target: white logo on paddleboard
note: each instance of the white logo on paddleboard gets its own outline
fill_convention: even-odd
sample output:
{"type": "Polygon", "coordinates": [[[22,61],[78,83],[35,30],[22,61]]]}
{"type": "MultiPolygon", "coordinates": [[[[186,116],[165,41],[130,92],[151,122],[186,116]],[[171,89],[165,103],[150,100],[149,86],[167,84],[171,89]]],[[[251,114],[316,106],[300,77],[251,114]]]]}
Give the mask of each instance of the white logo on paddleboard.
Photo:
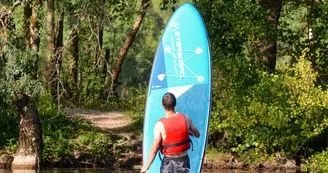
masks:
{"type": "Polygon", "coordinates": [[[174,55],[174,59],[173,59],[175,74],[180,77],[180,79],[184,78],[185,76],[184,64],[181,39],[180,32],[180,27],[179,23],[175,22],[172,22],[170,26],[170,30],[169,31],[173,33],[171,37],[172,49],[171,47],[167,47],[165,48],[165,52],[173,53],[174,55]],[[177,68],[177,67],[179,67],[179,72],[177,68]]]}
{"type": "Polygon", "coordinates": [[[202,54],[203,50],[199,47],[194,50],[183,50],[182,45],[181,35],[180,28],[180,24],[176,22],[172,22],[170,25],[169,31],[171,34],[171,46],[167,46],[164,48],[164,52],[169,53],[173,55],[173,63],[174,67],[166,72],[165,74],[160,74],[156,77],[161,81],[166,77],[179,77],[181,81],[184,78],[196,78],[198,82],[202,82],[204,79],[204,77],[198,75],[191,69],[185,64],[186,61],[195,55],[202,54]],[[186,58],[184,58],[184,56],[183,52],[192,52],[193,54],[186,58]],[[186,76],[185,73],[185,69],[186,69],[191,72],[194,76],[186,76]],[[168,75],[170,71],[174,71],[175,75],[168,75]]]}

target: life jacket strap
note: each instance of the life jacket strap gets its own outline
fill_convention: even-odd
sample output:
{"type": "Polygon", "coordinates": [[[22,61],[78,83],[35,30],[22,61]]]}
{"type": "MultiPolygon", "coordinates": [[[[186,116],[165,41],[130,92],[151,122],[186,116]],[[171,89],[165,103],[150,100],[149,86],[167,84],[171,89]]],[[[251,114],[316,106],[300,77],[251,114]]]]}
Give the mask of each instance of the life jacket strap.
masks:
{"type": "Polygon", "coordinates": [[[192,142],[190,138],[187,138],[189,139],[182,142],[176,143],[174,144],[162,145],[161,148],[162,149],[170,148],[180,146],[190,142],[191,144],[192,142]]]}
{"type": "Polygon", "coordinates": [[[161,149],[167,148],[170,148],[180,146],[190,142],[192,147],[192,151],[194,151],[193,147],[193,143],[191,139],[189,137],[188,140],[178,143],[173,144],[163,145],[159,146],[158,155],[161,161],[163,161],[162,157],[161,156],[161,151],[160,153],[161,149]]]}

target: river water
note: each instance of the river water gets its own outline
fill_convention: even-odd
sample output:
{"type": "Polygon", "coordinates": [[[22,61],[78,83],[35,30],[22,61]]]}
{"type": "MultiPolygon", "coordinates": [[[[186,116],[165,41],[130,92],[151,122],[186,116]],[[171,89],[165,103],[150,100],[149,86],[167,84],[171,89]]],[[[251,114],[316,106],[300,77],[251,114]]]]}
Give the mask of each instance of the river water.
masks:
{"type": "MultiPolygon", "coordinates": [[[[0,173],[139,173],[140,170],[127,170],[123,169],[119,170],[114,170],[103,168],[58,168],[52,168],[52,169],[32,170],[8,170],[0,169],[0,173]]],[[[259,171],[252,171],[232,170],[213,170],[215,171],[205,172],[202,173],[254,173],[259,171]]],[[[295,171],[289,171],[283,170],[285,171],[270,171],[270,173],[274,173],[272,172],[279,173],[295,173],[295,171]]]]}

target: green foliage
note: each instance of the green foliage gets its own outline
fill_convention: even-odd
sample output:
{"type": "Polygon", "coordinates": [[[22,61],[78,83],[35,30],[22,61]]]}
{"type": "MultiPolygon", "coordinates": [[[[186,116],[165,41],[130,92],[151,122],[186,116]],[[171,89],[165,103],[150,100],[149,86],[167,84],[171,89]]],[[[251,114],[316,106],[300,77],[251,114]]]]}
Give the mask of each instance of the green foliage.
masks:
{"type": "Polygon", "coordinates": [[[9,110],[11,100],[10,99],[9,91],[8,86],[9,88],[8,83],[4,82],[6,81],[0,74],[0,108],[1,106],[0,112],[0,116],[4,116],[8,115],[8,111],[6,110],[9,110]]]}
{"type": "MultiPolygon", "coordinates": [[[[251,151],[258,154],[273,153],[277,151],[287,151],[291,154],[300,150],[305,141],[321,134],[327,127],[328,93],[320,87],[315,86],[317,75],[311,68],[311,63],[301,58],[299,62],[285,74],[276,74],[276,75],[258,72],[258,80],[252,85],[241,84],[248,87],[229,86],[229,95],[222,92],[220,94],[220,101],[213,105],[214,110],[212,114],[211,125],[211,131],[228,131],[228,142],[231,146],[231,151],[240,153],[251,151]]],[[[224,80],[221,80],[218,85],[224,86],[224,80]]]]}
{"type": "Polygon", "coordinates": [[[106,159],[113,157],[113,140],[111,136],[103,133],[98,129],[94,127],[88,122],[80,118],[70,118],[60,112],[58,114],[56,109],[51,111],[49,107],[47,111],[40,111],[40,117],[42,126],[43,138],[43,159],[45,163],[57,164],[61,164],[66,160],[70,160],[74,164],[84,160],[93,160],[96,164],[97,158],[106,159]],[[55,112],[57,114],[48,114],[55,112]]]}
{"type": "Polygon", "coordinates": [[[128,128],[127,130],[132,131],[138,131],[141,135],[143,128],[144,118],[146,103],[147,94],[146,91],[146,87],[140,86],[137,88],[130,88],[128,89],[128,93],[129,97],[124,107],[126,108],[125,110],[126,112],[134,121],[128,128]]]}
{"type": "MultiPolygon", "coordinates": [[[[0,125],[1,129],[0,136],[0,148],[4,147],[8,149],[8,151],[13,152],[16,147],[16,143],[18,138],[19,130],[19,117],[14,114],[2,114],[1,112],[0,117],[0,125]]],[[[3,108],[9,112],[13,112],[8,109],[9,108],[6,109],[0,105],[1,108],[3,108]]]]}
{"type": "Polygon", "coordinates": [[[18,143],[16,139],[17,138],[13,138],[8,140],[8,144],[6,145],[5,146],[6,151],[11,152],[9,153],[14,153],[16,151],[17,147],[17,143],[18,143]]]}
{"type": "Polygon", "coordinates": [[[56,106],[54,102],[53,104],[53,101],[49,92],[46,92],[39,96],[39,98],[37,100],[38,113],[42,116],[43,115],[48,115],[46,116],[55,115],[59,114],[57,104],[56,106]]]}
{"type": "Polygon", "coordinates": [[[5,56],[8,60],[4,69],[7,75],[3,78],[8,82],[7,86],[9,86],[8,91],[13,98],[17,93],[24,93],[28,95],[34,99],[43,89],[41,83],[35,78],[36,72],[37,74],[36,67],[36,59],[33,53],[19,49],[15,47],[8,46],[6,53],[5,51],[5,56]]]}
{"type": "Polygon", "coordinates": [[[83,80],[81,83],[82,83],[84,87],[80,89],[82,89],[79,96],[79,102],[84,104],[82,105],[86,107],[91,107],[97,105],[99,105],[99,101],[102,99],[104,99],[103,94],[103,88],[104,86],[100,83],[102,82],[102,78],[93,73],[89,73],[83,80]]]}
{"type": "Polygon", "coordinates": [[[213,60],[225,60],[231,57],[242,55],[245,51],[254,51],[251,49],[256,49],[256,44],[262,39],[272,34],[271,27],[266,20],[267,15],[264,10],[258,5],[257,1],[249,1],[245,0],[241,1],[221,0],[212,1],[208,0],[200,0],[196,1],[196,5],[201,12],[207,27],[212,49],[211,51],[213,60]]]}
{"type": "MultiPolygon", "coordinates": [[[[44,144],[43,153],[43,158],[45,163],[53,163],[51,164],[61,163],[63,158],[65,158],[76,162],[76,160],[74,151],[79,147],[85,147],[84,143],[78,143],[81,141],[77,140],[80,136],[84,136],[88,133],[94,133],[93,136],[102,135],[99,131],[86,121],[82,119],[78,118],[70,118],[66,116],[63,112],[58,112],[58,108],[52,101],[50,94],[46,93],[39,98],[38,104],[39,112],[39,116],[41,120],[43,139],[43,146],[44,144]]],[[[89,153],[89,158],[93,158],[93,154],[89,153]]],[[[87,153],[89,151],[84,151],[87,153]]]]}
{"type": "Polygon", "coordinates": [[[106,160],[113,156],[112,152],[114,148],[112,138],[107,134],[101,134],[93,132],[88,132],[90,133],[83,134],[77,137],[78,144],[76,147],[76,151],[80,152],[82,153],[78,153],[83,157],[87,158],[91,156],[95,157],[95,156],[106,160]]]}
{"type": "Polygon", "coordinates": [[[242,153],[238,153],[240,154],[239,158],[246,164],[253,165],[257,165],[257,164],[262,162],[274,161],[274,156],[272,155],[268,155],[265,151],[259,150],[256,148],[252,148],[242,153]]]}
{"type": "Polygon", "coordinates": [[[129,88],[127,93],[129,96],[129,98],[127,102],[126,103],[126,108],[134,113],[135,113],[135,117],[139,117],[139,116],[144,114],[146,101],[147,95],[146,91],[146,87],[139,86],[138,88],[129,88]]]}
{"type": "Polygon", "coordinates": [[[307,163],[303,166],[306,171],[313,172],[327,172],[328,170],[328,151],[326,150],[319,153],[319,152],[312,155],[306,162],[307,163]]]}
{"type": "Polygon", "coordinates": [[[326,68],[328,64],[326,56],[327,56],[327,29],[325,29],[326,25],[324,23],[328,23],[327,12],[328,7],[327,3],[319,4],[314,3],[306,4],[297,4],[296,6],[294,2],[287,2],[284,6],[281,15],[280,29],[282,33],[280,38],[281,42],[279,43],[282,48],[279,53],[282,61],[287,56],[292,59],[291,62],[295,61],[295,57],[300,57],[302,54],[304,49],[308,49],[307,55],[305,58],[311,61],[315,69],[318,70],[319,79],[317,82],[324,86],[327,80],[327,68],[326,68]]]}
{"type": "Polygon", "coordinates": [[[325,84],[328,79],[328,67],[327,69],[328,63],[328,48],[327,50],[328,44],[327,40],[328,34],[327,26],[328,20],[328,5],[327,1],[320,5],[314,5],[313,9],[311,9],[311,13],[309,15],[309,23],[312,30],[312,34],[313,38],[311,38],[310,43],[310,48],[309,57],[310,57],[319,73],[319,76],[322,81],[318,81],[321,85],[325,84]]]}

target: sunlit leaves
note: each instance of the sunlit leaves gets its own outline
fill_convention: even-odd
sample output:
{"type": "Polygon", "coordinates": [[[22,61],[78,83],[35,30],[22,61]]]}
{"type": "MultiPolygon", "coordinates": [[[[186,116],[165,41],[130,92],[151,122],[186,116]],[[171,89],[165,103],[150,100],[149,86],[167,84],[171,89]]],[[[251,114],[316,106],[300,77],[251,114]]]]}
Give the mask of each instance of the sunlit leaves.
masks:
{"type": "Polygon", "coordinates": [[[316,153],[310,157],[310,158],[304,165],[305,170],[306,170],[310,172],[327,172],[328,170],[328,151],[326,148],[326,150],[320,153],[316,153]]]}
{"type": "Polygon", "coordinates": [[[250,148],[254,147],[260,150],[273,151],[277,150],[293,151],[301,149],[296,145],[321,134],[327,127],[328,115],[327,117],[328,107],[328,93],[315,85],[317,77],[317,73],[312,70],[311,63],[302,57],[299,62],[285,74],[278,74],[276,75],[259,72],[259,80],[255,84],[244,87],[241,92],[238,88],[229,89],[230,96],[225,95],[226,90],[220,93],[221,102],[213,104],[214,108],[212,115],[212,129],[227,130],[229,134],[228,139],[235,145],[231,151],[239,152],[246,151],[250,148]],[[261,144],[259,148],[257,144],[261,144]]]}

